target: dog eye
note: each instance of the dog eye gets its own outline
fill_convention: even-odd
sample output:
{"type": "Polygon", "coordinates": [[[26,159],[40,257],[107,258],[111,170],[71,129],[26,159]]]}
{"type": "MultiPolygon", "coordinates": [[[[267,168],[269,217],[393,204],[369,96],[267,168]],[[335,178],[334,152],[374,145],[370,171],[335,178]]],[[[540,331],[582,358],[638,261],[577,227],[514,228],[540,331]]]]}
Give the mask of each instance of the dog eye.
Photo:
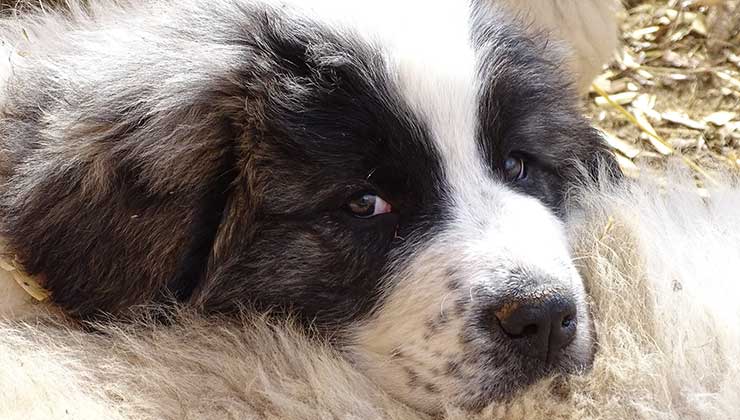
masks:
{"type": "Polygon", "coordinates": [[[509,156],[504,163],[504,175],[506,180],[513,181],[517,181],[525,179],[527,176],[527,172],[526,168],[525,161],[519,157],[509,156]]]}
{"type": "Polygon", "coordinates": [[[383,214],[390,213],[392,210],[392,206],[386,201],[377,195],[372,193],[364,193],[351,199],[347,206],[349,211],[356,217],[364,218],[368,218],[383,214]]]}

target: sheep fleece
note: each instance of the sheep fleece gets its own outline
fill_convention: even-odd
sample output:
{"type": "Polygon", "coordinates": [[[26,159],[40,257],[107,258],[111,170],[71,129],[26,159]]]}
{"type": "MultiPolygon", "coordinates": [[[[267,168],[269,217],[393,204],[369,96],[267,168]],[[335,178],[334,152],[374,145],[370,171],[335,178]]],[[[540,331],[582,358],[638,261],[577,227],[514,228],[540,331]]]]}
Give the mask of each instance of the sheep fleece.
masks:
{"type": "MultiPolygon", "coordinates": [[[[510,402],[493,405],[476,414],[474,418],[541,419],[740,419],[740,309],[737,276],[740,271],[740,189],[728,186],[714,189],[709,200],[701,199],[689,182],[680,182],[666,189],[645,182],[597,193],[584,193],[578,198],[586,209],[570,216],[581,221],[572,231],[574,252],[588,284],[599,347],[593,369],[581,376],[545,380],[510,402]]],[[[105,333],[85,333],[47,308],[37,305],[23,318],[7,316],[0,326],[0,419],[184,419],[188,418],[391,419],[427,418],[385,395],[334,350],[298,333],[288,324],[245,315],[241,320],[205,319],[184,313],[175,315],[172,325],[152,327],[146,323],[100,326],[105,333]]],[[[448,408],[447,419],[470,418],[471,414],[448,408]]]]}

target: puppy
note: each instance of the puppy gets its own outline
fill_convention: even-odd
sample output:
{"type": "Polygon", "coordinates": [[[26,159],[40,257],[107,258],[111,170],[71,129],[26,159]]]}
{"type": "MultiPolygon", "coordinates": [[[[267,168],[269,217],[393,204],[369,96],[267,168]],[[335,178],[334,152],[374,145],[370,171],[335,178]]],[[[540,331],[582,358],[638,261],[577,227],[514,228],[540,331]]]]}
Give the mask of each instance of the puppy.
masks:
{"type": "Polygon", "coordinates": [[[0,22],[0,36],[10,58],[0,96],[0,230],[8,253],[49,292],[53,304],[80,318],[123,314],[133,305],[176,301],[212,314],[245,310],[294,317],[332,342],[347,358],[392,395],[429,413],[449,402],[471,410],[510,395],[550,373],[577,371],[590,363],[593,341],[582,282],[570,258],[563,212],[567,190],[592,176],[581,169],[610,158],[595,131],[581,117],[568,79],[561,69],[562,53],[544,38],[524,33],[524,24],[495,3],[361,2],[230,0],[194,0],[120,3],[100,0],[86,7],[73,2],[67,11],[38,13],[0,22]]]}

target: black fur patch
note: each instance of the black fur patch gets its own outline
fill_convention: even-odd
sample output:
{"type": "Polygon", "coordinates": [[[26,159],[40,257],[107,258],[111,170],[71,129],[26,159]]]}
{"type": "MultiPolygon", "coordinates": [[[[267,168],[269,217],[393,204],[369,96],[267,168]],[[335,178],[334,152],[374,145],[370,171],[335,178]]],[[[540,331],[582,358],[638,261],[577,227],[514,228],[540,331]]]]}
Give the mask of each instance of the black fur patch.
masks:
{"type": "Polygon", "coordinates": [[[564,193],[572,186],[584,181],[578,167],[593,168],[598,161],[613,162],[612,158],[601,138],[582,116],[576,101],[577,96],[563,70],[556,53],[552,52],[544,35],[529,37],[512,26],[490,21],[474,20],[473,39],[479,50],[479,75],[484,82],[480,93],[478,141],[489,163],[494,176],[501,177],[505,159],[510,156],[523,159],[527,169],[526,179],[510,182],[511,187],[539,199],[557,214],[562,214],[564,193]]]}

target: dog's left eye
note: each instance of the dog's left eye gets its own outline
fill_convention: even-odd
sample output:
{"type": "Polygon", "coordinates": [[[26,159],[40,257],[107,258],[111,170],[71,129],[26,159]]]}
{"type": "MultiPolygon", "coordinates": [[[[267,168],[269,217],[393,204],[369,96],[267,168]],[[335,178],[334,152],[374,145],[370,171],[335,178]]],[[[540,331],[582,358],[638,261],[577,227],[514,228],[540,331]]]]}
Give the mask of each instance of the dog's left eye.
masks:
{"type": "Polygon", "coordinates": [[[513,181],[518,181],[527,178],[527,172],[526,165],[524,160],[518,157],[513,156],[509,156],[504,163],[504,175],[506,180],[513,181]]]}
{"type": "Polygon", "coordinates": [[[363,193],[352,198],[349,202],[347,206],[348,209],[354,216],[362,218],[368,218],[392,212],[392,206],[386,201],[376,194],[372,193],[363,193]]]}

